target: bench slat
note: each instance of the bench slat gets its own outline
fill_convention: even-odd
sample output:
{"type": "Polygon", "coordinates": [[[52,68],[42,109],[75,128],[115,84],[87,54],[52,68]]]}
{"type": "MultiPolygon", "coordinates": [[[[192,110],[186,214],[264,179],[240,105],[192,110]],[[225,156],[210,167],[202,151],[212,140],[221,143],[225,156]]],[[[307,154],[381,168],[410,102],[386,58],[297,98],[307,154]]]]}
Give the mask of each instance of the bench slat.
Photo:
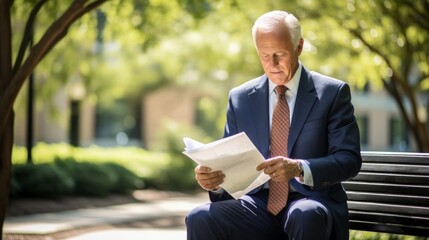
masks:
{"type": "Polygon", "coordinates": [[[405,164],[403,163],[412,164],[417,164],[428,165],[429,159],[429,154],[415,153],[393,152],[362,152],[361,155],[364,163],[365,162],[390,163],[400,163],[405,164]]]}
{"type": "Polygon", "coordinates": [[[351,210],[356,210],[369,211],[383,213],[394,213],[403,215],[414,216],[420,216],[425,217],[429,216],[429,208],[420,206],[401,205],[397,204],[389,204],[383,203],[367,202],[349,201],[347,203],[350,211],[351,210]]]}
{"type": "Polygon", "coordinates": [[[361,169],[361,171],[379,172],[394,173],[416,174],[427,174],[429,171],[429,166],[422,165],[400,164],[378,163],[363,163],[361,169]]]}
{"type": "Polygon", "coordinates": [[[372,212],[366,212],[350,210],[349,214],[350,218],[356,221],[364,222],[368,222],[380,224],[394,224],[409,225],[414,227],[425,228],[429,231],[429,217],[414,217],[410,218],[409,216],[405,216],[397,214],[391,214],[372,212]]]}
{"type": "Polygon", "coordinates": [[[381,193],[361,192],[347,191],[347,196],[350,201],[357,201],[380,202],[406,205],[419,206],[429,206],[429,197],[413,195],[407,195],[389,194],[381,193]]]}
{"type": "Polygon", "coordinates": [[[381,182],[393,183],[406,184],[427,184],[429,181],[429,176],[421,175],[400,174],[390,173],[386,173],[364,172],[360,172],[356,177],[351,180],[356,181],[360,181],[381,182]]]}
{"type": "Polygon", "coordinates": [[[416,227],[409,225],[386,225],[378,223],[364,222],[363,222],[352,220],[349,221],[350,229],[351,229],[367,231],[382,232],[401,234],[419,236],[429,236],[429,229],[416,227]]]}
{"type": "Polygon", "coordinates": [[[359,192],[357,191],[372,192],[384,193],[401,194],[414,195],[425,196],[429,196],[429,185],[411,185],[395,184],[385,183],[363,182],[357,182],[347,181],[342,183],[343,187],[348,191],[354,191],[359,192]]]}

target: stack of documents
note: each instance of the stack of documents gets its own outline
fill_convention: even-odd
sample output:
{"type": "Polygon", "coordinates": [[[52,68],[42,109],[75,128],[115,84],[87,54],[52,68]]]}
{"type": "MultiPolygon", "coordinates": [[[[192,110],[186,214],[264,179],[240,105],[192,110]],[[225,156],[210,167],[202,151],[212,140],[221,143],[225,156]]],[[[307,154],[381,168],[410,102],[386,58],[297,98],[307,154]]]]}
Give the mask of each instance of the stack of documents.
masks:
{"type": "Polygon", "coordinates": [[[245,133],[243,132],[238,134],[225,138],[206,144],[201,143],[192,139],[185,137],[183,140],[185,144],[185,150],[183,153],[193,160],[199,165],[209,167],[214,171],[222,171],[225,175],[224,181],[220,186],[232,196],[237,199],[269,180],[270,177],[261,171],[257,171],[255,168],[265,160],[261,153],[257,149],[245,133]]]}

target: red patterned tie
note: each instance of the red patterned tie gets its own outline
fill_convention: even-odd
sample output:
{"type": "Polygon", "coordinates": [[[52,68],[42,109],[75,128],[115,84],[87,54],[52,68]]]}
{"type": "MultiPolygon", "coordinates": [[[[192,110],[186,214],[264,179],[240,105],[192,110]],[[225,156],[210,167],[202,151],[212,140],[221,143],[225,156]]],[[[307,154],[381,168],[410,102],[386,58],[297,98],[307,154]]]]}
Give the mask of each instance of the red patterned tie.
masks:
{"type": "MultiPolygon", "coordinates": [[[[277,103],[273,113],[272,120],[271,136],[270,157],[281,156],[288,156],[288,139],[290,124],[290,116],[289,107],[286,98],[285,93],[287,89],[284,85],[278,85],[275,90],[277,94],[277,103]]],[[[276,181],[270,180],[269,185],[269,197],[268,201],[267,210],[276,216],[285,206],[287,201],[289,189],[288,181],[276,181]]]]}

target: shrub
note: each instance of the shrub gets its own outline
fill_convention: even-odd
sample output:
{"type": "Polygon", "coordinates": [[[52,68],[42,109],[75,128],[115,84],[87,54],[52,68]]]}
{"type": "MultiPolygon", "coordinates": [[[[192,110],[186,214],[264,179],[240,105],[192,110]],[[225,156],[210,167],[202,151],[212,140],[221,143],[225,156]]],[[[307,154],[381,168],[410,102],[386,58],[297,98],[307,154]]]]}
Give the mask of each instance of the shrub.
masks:
{"type": "Polygon", "coordinates": [[[371,240],[425,240],[428,238],[424,237],[419,237],[404,235],[396,234],[382,233],[376,232],[364,231],[350,230],[350,240],[358,240],[362,239],[371,240]]]}
{"type": "Polygon", "coordinates": [[[111,171],[117,175],[117,179],[116,183],[112,188],[112,192],[117,193],[124,194],[128,193],[132,190],[137,189],[141,189],[144,185],[142,180],[138,178],[135,174],[126,168],[118,164],[114,163],[106,163],[105,166],[111,171]]]}
{"type": "Polygon", "coordinates": [[[17,197],[18,196],[20,191],[21,191],[21,186],[18,181],[14,174],[12,174],[11,179],[10,192],[10,196],[15,197],[17,197]]]}
{"type": "MultiPolygon", "coordinates": [[[[64,143],[52,144],[38,143],[33,149],[33,162],[35,166],[50,164],[57,167],[67,174],[74,187],[72,191],[58,192],[57,196],[66,194],[100,196],[112,193],[127,193],[131,190],[143,188],[153,188],[178,191],[189,191],[199,188],[195,180],[193,171],[195,163],[182,154],[183,146],[182,138],[186,133],[193,132],[195,138],[206,142],[210,140],[195,136],[199,131],[187,130],[181,130],[167,128],[162,143],[163,148],[156,151],[149,151],[136,147],[107,147],[93,146],[82,148],[73,147],[64,143]]],[[[14,146],[12,157],[14,169],[26,163],[26,147],[14,146]]],[[[18,196],[19,192],[26,191],[16,177],[12,174],[12,183],[11,196],[18,196]]]]}
{"type": "Polygon", "coordinates": [[[66,171],[71,175],[74,180],[75,184],[74,194],[80,195],[93,196],[105,196],[109,194],[114,188],[119,176],[106,166],[101,164],[97,164],[88,162],[76,162],[74,159],[70,158],[65,160],[61,160],[57,159],[54,163],[66,171]]]}
{"type": "MultiPolygon", "coordinates": [[[[51,144],[39,143],[33,148],[33,164],[51,163],[57,160],[65,160],[70,159],[77,162],[88,162],[100,164],[110,163],[112,162],[120,165],[126,168],[140,178],[148,179],[150,181],[158,177],[161,170],[167,166],[169,157],[166,153],[159,151],[149,151],[136,147],[109,147],[92,146],[83,148],[75,147],[62,143],[51,144]]],[[[26,148],[21,146],[14,146],[12,157],[13,164],[26,164],[26,148]]]]}
{"type": "Polygon", "coordinates": [[[21,165],[15,165],[13,169],[13,177],[14,181],[12,185],[12,190],[11,192],[17,196],[34,197],[55,197],[72,192],[74,187],[74,181],[67,172],[58,167],[53,164],[42,164],[38,165],[30,164],[21,165]]]}

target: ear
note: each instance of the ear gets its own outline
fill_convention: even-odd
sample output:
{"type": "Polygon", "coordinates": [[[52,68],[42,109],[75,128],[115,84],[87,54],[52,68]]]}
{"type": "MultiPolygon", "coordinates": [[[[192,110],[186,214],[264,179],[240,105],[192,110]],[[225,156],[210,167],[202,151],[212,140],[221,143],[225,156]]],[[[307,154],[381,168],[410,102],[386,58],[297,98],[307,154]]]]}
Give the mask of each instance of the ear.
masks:
{"type": "Polygon", "coordinates": [[[297,53],[299,57],[302,52],[304,43],[304,39],[302,38],[301,38],[297,47],[297,53]]]}

